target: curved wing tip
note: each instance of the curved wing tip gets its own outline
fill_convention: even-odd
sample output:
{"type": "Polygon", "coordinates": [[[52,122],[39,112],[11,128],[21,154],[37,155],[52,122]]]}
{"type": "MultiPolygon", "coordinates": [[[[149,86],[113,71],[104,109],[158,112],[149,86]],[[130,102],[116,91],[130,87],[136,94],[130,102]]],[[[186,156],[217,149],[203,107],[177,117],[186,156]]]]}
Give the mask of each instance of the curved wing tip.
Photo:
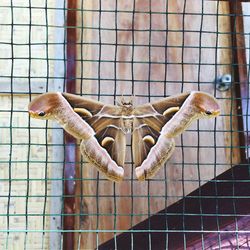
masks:
{"type": "Polygon", "coordinates": [[[135,172],[136,178],[140,181],[142,181],[146,179],[147,178],[147,174],[145,170],[141,167],[137,167],[136,169],[135,167],[135,172]]]}
{"type": "Polygon", "coordinates": [[[122,181],[124,177],[124,171],[123,167],[118,166],[117,168],[116,166],[116,169],[109,173],[106,173],[104,172],[106,176],[107,176],[109,180],[117,182],[122,181]]]}

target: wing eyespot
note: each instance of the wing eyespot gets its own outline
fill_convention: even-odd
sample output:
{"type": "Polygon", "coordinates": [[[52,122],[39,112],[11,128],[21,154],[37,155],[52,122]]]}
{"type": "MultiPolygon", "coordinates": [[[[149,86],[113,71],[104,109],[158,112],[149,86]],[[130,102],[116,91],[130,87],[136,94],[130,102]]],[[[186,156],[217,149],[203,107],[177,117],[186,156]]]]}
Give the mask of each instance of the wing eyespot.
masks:
{"type": "Polygon", "coordinates": [[[111,137],[106,137],[101,141],[101,145],[104,147],[114,142],[114,139],[111,137]]]}
{"type": "Polygon", "coordinates": [[[91,112],[84,108],[74,108],[73,110],[77,113],[84,116],[91,118],[93,116],[91,112]]]}
{"type": "Polygon", "coordinates": [[[171,108],[167,108],[163,113],[163,116],[165,116],[178,112],[180,108],[178,107],[169,107],[171,108]]]}
{"type": "Polygon", "coordinates": [[[155,140],[152,136],[148,135],[147,135],[143,137],[143,141],[146,143],[148,143],[152,145],[156,144],[155,143],[155,140]]]}

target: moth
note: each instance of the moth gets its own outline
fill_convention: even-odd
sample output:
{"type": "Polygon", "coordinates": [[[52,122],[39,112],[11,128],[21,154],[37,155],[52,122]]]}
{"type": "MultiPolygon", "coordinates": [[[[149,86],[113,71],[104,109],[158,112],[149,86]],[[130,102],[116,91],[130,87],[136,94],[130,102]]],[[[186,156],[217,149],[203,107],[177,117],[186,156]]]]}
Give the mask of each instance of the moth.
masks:
{"type": "Polygon", "coordinates": [[[56,119],[66,131],[76,138],[81,140],[80,148],[81,152],[97,169],[105,174],[107,178],[113,181],[119,181],[123,179],[124,175],[124,166],[126,151],[126,135],[129,133],[132,137],[132,147],[133,161],[135,168],[135,174],[138,180],[144,180],[153,177],[157,171],[170,157],[173,153],[175,146],[174,138],[181,134],[194,121],[200,118],[215,118],[220,112],[218,101],[212,96],[204,92],[192,91],[193,92],[179,94],[174,96],[167,97],[158,101],[134,107],[132,103],[123,101],[118,105],[109,105],[93,100],[88,99],[80,96],[67,93],[51,92],[40,95],[33,99],[29,105],[28,110],[31,117],[41,119],[56,119]]]}

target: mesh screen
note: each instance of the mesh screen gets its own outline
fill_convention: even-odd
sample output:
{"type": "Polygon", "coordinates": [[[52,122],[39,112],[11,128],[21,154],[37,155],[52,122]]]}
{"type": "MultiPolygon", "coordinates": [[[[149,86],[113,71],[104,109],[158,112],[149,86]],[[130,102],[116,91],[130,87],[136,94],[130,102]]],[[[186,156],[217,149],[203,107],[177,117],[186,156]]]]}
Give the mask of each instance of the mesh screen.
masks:
{"type": "Polygon", "coordinates": [[[248,184],[248,128],[249,86],[248,77],[249,55],[249,23],[250,5],[239,1],[173,0],[129,0],[125,1],[77,0],[74,5],[71,1],[36,0],[6,0],[0,2],[0,88],[1,112],[0,129],[1,134],[0,147],[0,245],[2,249],[65,249],[69,246],[79,249],[93,249],[111,239],[111,246],[101,249],[137,249],[140,244],[135,240],[139,233],[144,233],[143,246],[147,249],[158,249],[156,242],[161,242],[162,249],[179,249],[171,243],[173,233],[180,233],[180,249],[196,248],[231,249],[248,248],[249,225],[237,221],[243,217],[248,221],[247,203],[250,193],[238,193],[238,183],[248,184]],[[66,91],[114,105],[122,98],[133,99],[134,104],[138,105],[190,90],[198,90],[208,92],[217,98],[221,106],[221,115],[216,119],[196,122],[176,140],[176,150],[171,158],[153,179],[141,183],[135,179],[130,137],[127,138],[126,174],[123,182],[116,184],[106,180],[105,176],[97,172],[79,153],[79,141],[75,142],[77,158],[70,162],[69,145],[62,129],[56,122],[36,120],[29,117],[27,110],[28,103],[38,94],[51,91],[66,91]],[[65,192],[65,181],[72,179],[64,173],[69,163],[75,167],[75,183],[73,196],[65,192]],[[164,229],[154,225],[147,219],[159,212],[163,215],[164,229]],[[208,197],[201,187],[208,183],[215,185],[213,195],[208,197]],[[196,210],[187,210],[188,205],[194,201],[186,198],[191,192],[191,198],[197,199],[196,210]],[[225,189],[230,191],[226,196],[231,205],[228,211],[223,203],[225,189]],[[205,208],[210,204],[209,198],[216,200],[213,212],[207,212],[205,208]],[[181,210],[165,209],[179,201],[183,203],[181,210]],[[172,224],[172,218],[182,217],[181,226],[176,228],[172,224]],[[217,177],[238,165],[237,172],[232,171],[230,177],[217,177]],[[67,214],[67,198],[73,198],[73,210],[67,214]],[[120,243],[120,233],[127,233],[126,246],[120,243]],[[197,222],[194,228],[188,226],[186,216],[197,222]],[[146,223],[143,227],[130,229],[145,219],[146,223]],[[73,220],[71,230],[66,223],[66,217],[73,220]],[[214,220],[215,227],[209,226],[208,219],[214,220]],[[164,232],[164,237],[155,238],[155,234],[164,232]],[[240,171],[246,171],[244,178],[240,175],[240,171]],[[220,185],[224,183],[230,183],[228,187],[220,185]],[[74,232],[71,236],[65,232],[74,232]],[[198,236],[192,241],[192,235],[198,236]]]}

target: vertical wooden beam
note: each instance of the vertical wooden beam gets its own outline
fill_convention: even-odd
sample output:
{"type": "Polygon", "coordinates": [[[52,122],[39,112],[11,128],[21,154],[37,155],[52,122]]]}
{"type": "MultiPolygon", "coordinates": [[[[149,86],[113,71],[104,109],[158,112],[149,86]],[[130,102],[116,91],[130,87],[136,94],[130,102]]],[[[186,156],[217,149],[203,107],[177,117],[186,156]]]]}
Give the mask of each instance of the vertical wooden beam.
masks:
{"type": "MultiPolygon", "coordinates": [[[[66,133],[64,137],[65,141],[65,160],[64,175],[65,179],[64,184],[64,215],[63,224],[64,230],[71,230],[71,232],[67,232],[63,234],[63,249],[65,250],[74,249],[74,232],[72,231],[75,227],[75,196],[74,198],[76,188],[75,185],[75,176],[76,168],[75,164],[76,160],[76,141],[73,137],[66,133]]],[[[71,93],[75,93],[76,89],[76,34],[76,14],[77,0],[68,0],[67,23],[66,36],[67,34],[67,45],[66,49],[67,53],[67,59],[66,82],[66,91],[71,93]]]]}
{"type": "Polygon", "coordinates": [[[77,29],[76,31],[77,19],[77,14],[76,10],[77,6],[77,1],[75,0],[68,0],[67,22],[67,49],[66,47],[67,53],[67,76],[66,81],[67,79],[66,86],[66,91],[71,93],[75,93],[76,89],[76,51],[77,29]]]}
{"type": "Polygon", "coordinates": [[[250,107],[248,98],[249,98],[248,73],[246,57],[244,30],[243,22],[242,5],[240,1],[229,1],[231,17],[232,43],[233,61],[234,66],[233,71],[234,71],[235,91],[237,100],[238,122],[239,131],[240,142],[240,146],[242,146],[241,153],[241,162],[247,162],[250,152],[248,148],[250,141],[250,137],[247,131],[250,131],[250,116],[248,115],[248,111],[250,107]]]}

